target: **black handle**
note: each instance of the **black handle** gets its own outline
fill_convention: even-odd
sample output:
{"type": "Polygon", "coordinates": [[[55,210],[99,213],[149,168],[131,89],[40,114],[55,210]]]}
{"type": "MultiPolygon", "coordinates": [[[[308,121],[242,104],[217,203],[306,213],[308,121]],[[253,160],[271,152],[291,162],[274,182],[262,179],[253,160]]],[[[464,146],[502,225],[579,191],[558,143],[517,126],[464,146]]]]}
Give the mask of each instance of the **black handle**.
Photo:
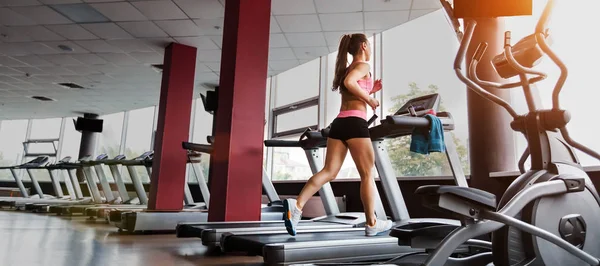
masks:
{"type": "Polygon", "coordinates": [[[213,149],[211,145],[204,144],[200,144],[188,142],[182,142],[182,146],[184,149],[198,152],[205,153],[211,153],[213,149]]]}
{"type": "Polygon", "coordinates": [[[368,120],[368,124],[369,126],[375,122],[378,117],[376,114],[372,114],[374,115],[368,120]]]}
{"type": "Polygon", "coordinates": [[[264,142],[265,146],[270,147],[300,147],[300,141],[286,140],[265,140],[264,142]]]}

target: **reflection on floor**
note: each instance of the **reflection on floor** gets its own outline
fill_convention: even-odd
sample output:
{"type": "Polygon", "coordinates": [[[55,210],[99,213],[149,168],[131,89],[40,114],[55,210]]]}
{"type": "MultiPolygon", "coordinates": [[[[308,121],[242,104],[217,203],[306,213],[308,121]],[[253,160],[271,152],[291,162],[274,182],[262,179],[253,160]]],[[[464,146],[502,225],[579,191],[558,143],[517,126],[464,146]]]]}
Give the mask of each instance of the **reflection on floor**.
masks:
{"type": "Polygon", "coordinates": [[[262,257],[232,256],[209,256],[205,247],[200,243],[199,239],[179,239],[172,235],[120,235],[115,228],[105,224],[89,222],[84,219],[72,219],[13,211],[0,211],[0,265],[18,265],[87,266],[125,265],[129,266],[180,265],[262,265],[262,257]]]}

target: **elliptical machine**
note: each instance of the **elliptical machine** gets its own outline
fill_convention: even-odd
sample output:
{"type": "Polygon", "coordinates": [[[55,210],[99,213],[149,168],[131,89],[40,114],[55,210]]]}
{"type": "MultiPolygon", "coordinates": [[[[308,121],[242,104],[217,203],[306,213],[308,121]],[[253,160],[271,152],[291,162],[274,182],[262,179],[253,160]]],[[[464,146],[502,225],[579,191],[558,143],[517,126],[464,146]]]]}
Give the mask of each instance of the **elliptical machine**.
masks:
{"type": "MultiPolygon", "coordinates": [[[[459,261],[449,257],[459,246],[470,239],[492,232],[492,251],[493,265],[600,265],[600,198],[592,182],[583,169],[575,153],[576,149],[600,160],[600,154],[578,143],[571,138],[566,127],[571,117],[568,111],[560,108],[559,95],[568,75],[566,66],[549,47],[549,33],[547,26],[555,1],[549,0],[537,24],[535,33],[524,38],[511,47],[510,31],[505,34],[505,51],[491,60],[499,75],[504,78],[520,77],[518,82],[502,84],[480,80],[475,71],[487,47],[486,43],[480,43],[468,68],[468,76],[463,75],[461,67],[476,26],[476,21],[466,21],[465,32],[454,65],[458,78],[477,94],[505,108],[513,118],[512,129],[523,134],[527,138],[528,148],[520,161],[520,169],[524,171],[523,163],[527,157],[531,156],[531,169],[525,172],[512,183],[497,204],[495,195],[475,188],[451,186],[426,186],[418,188],[416,193],[423,196],[425,206],[453,214],[461,218],[463,225],[448,235],[420,265],[482,265],[481,261],[475,262],[466,258],[459,261]],[[532,69],[545,54],[561,69],[561,74],[553,90],[553,109],[542,109],[535,91],[535,83],[547,78],[545,74],[532,69]],[[527,101],[529,112],[523,115],[517,114],[510,104],[483,89],[482,87],[505,89],[522,87],[527,101]]],[[[488,266],[492,261],[482,264],[488,266]]]]}

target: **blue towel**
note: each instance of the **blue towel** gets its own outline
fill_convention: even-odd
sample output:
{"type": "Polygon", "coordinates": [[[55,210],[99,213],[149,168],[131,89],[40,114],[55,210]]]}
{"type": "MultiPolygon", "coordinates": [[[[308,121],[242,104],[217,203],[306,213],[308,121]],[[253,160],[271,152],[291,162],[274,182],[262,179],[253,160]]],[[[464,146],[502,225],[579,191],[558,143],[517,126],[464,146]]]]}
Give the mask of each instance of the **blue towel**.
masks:
{"type": "Polygon", "coordinates": [[[445,148],[443,126],[440,119],[433,115],[428,114],[424,116],[429,120],[431,124],[431,128],[415,128],[412,133],[410,151],[413,152],[427,155],[431,152],[445,152],[445,148]]]}

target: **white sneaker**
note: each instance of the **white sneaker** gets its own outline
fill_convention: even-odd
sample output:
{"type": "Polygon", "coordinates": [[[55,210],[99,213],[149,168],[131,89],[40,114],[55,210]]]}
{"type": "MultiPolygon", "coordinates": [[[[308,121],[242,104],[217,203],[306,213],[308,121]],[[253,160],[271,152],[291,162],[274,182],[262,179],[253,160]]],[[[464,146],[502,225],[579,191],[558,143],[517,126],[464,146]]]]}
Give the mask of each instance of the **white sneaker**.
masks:
{"type": "Polygon", "coordinates": [[[365,226],[365,235],[368,236],[375,236],[380,235],[388,231],[392,228],[393,224],[393,222],[389,220],[382,220],[376,219],[376,223],[373,227],[366,225],[365,226]]]}
{"type": "Polygon", "coordinates": [[[284,209],[284,222],[286,229],[290,235],[295,236],[296,234],[296,228],[302,216],[302,211],[298,209],[296,203],[297,201],[294,199],[287,199],[283,201],[284,209]]]}

